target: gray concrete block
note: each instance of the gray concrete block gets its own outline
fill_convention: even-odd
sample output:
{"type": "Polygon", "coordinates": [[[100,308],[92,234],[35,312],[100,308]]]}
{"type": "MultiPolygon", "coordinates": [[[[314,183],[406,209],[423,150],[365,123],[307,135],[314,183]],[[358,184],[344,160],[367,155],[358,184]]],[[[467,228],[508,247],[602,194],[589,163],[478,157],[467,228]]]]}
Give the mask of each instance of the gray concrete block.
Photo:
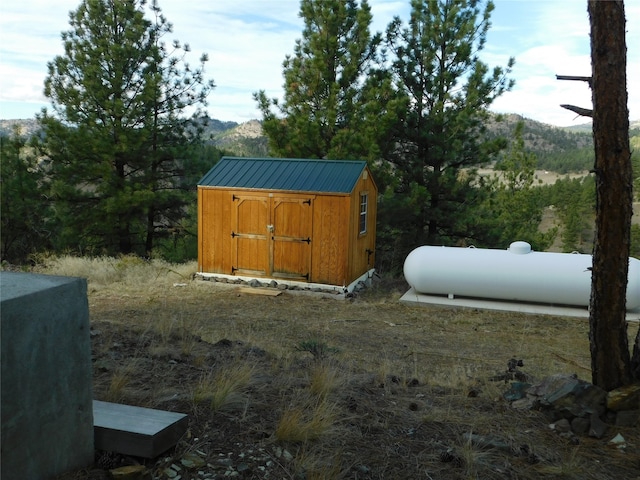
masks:
{"type": "Polygon", "coordinates": [[[91,465],[94,456],[91,350],[86,279],[8,272],[0,272],[1,355],[1,477],[8,479],[45,479],[75,468],[91,465]]]}
{"type": "Polygon", "coordinates": [[[127,455],[148,458],[154,458],[176,445],[188,428],[188,416],[185,414],[160,410],[93,400],[95,442],[97,449],[116,452],[127,455]]]}

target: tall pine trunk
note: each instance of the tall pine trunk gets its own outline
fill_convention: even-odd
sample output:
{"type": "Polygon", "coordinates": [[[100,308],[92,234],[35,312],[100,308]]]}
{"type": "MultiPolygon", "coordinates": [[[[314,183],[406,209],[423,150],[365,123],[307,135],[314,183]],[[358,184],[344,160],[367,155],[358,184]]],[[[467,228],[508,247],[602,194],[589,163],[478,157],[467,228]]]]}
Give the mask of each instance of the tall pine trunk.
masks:
{"type": "Polygon", "coordinates": [[[591,38],[593,117],[593,133],[595,153],[596,213],[596,235],[593,253],[592,287],[590,303],[590,339],[592,382],[608,391],[631,382],[630,358],[627,335],[626,314],[626,300],[632,208],[632,174],[630,157],[629,128],[626,83],[626,55],[624,1],[603,1],[589,0],[588,9],[590,18],[591,38]]]}

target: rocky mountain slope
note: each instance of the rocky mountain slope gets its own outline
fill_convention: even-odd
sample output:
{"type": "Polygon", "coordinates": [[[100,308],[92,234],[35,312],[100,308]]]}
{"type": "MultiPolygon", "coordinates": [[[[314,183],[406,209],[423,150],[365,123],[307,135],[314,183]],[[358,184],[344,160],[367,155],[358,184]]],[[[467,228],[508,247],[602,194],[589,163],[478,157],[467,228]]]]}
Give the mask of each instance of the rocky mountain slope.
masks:
{"type": "Polygon", "coordinates": [[[263,135],[261,123],[257,120],[251,120],[244,123],[236,124],[232,127],[218,132],[213,132],[207,129],[205,136],[211,144],[222,150],[226,153],[237,156],[256,157],[264,157],[268,156],[268,146],[266,137],[263,135]]]}
{"type": "Polygon", "coordinates": [[[11,136],[17,131],[18,134],[22,136],[31,136],[38,132],[39,128],[39,124],[35,118],[31,119],[4,119],[0,120],[0,136],[11,136]]]}
{"type": "MultiPolygon", "coordinates": [[[[500,120],[494,117],[489,126],[490,136],[498,136],[511,137],[518,122],[523,121],[525,125],[523,134],[526,149],[537,155],[540,167],[549,170],[562,169],[553,165],[570,157],[587,157],[592,154],[591,124],[575,127],[556,127],[513,114],[501,116],[500,120]]],[[[204,134],[206,142],[222,150],[226,155],[266,157],[268,153],[267,139],[263,134],[260,121],[254,120],[242,123],[209,119],[204,134]]],[[[11,135],[17,129],[21,135],[29,136],[38,132],[38,125],[35,119],[17,119],[13,120],[0,120],[0,135],[11,135]]],[[[640,135],[640,120],[630,122],[631,135],[640,135]]],[[[568,170],[576,170],[571,165],[568,170]]],[[[589,158],[585,162],[592,162],[589,158]]]]}

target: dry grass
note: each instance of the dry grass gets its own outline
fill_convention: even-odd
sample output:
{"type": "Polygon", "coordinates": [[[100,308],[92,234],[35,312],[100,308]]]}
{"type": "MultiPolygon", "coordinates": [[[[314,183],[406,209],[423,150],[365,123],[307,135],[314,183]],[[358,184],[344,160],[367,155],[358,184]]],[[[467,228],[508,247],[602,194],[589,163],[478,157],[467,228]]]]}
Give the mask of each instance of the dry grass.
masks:
{"type": "Polygon", "coordinates": [[[309,389],[313,395],[322,399],[326,399],[330,393],[336,391],[344,382],[340,373],[335,366],[327,362],[323,362],[313,366],[310,372],[309,389]]]}
{"type": "Polygon", "coordinates": [[[68,255],[64,256],[41,256],[35,259],[38,264],[35,270],[40,273],[87,278],[91,289],[95,291],[105,288],[111,288],[115,285],[125,288],[134,288],[138,291],[141,286],[147,287],[151,285],[169,280],[177,283],[188,281],[197,268],[197,263],[193,262],[177,265],[156,259],[148,261],[136,256],[104,257],[76,257],[68,255]]]}
{"type": "Polygon", "coordinates": [[[543,465],[536,469],[541,474],[552,476],[559,479],[573,479],[577,480],[587,477],[588,462],[580,456],[580,449],[576,447],[563,455],[561,461],[553,465],[543,465]]]}
{"type": "Polygon", "coordinates": [[[237,409],[244,406],[248,400],[245,394],[247,389],[251,383],[254,369],[251,365],[245,364],[239,364],[226,367],[224,370],[217,371],[212,370],[203,375],[193,389],[192,396],[194,403],[198,404],[206,401],[214,412],[224,410],[228,411],[237,409]]]}
{"type": "Polygon", "coordinates": [[[298,477],[308,480],[335,480],[343,478],[345,474],[340,467],[343,463],[339,455],[333,458],[321,455],[311,452],[302,452],[295,460],[293,469],[298,477]]]}
{"type": "MultiPolygon", "coordinates": [[[[603,440],[584,438],[578,448],[548,429],[547,420],[537,412],[515,411],[501,398],[508,385],[488,379],[505,371],[510,357],[524,360],[524,371],[538,379],[554,373],[576,373],[582,378],[590,380],[588,322],[584,319],[399,304],[398,299],[406,290],[405,283],[379,284],[351,301],[288,293],[275,297],[242,294],[234,287],[191,279],[196,264],[176,266],[130,259],[80,259],[66,257],[47,260],[40,272],[88,277],[90,314],[94,335],[94,392],[97,399],[115,398],[125,402],[190,413],[190,434],[181,441],[175,452],[200,450],[215,467],[219,454],[241,456],[261,449],[271,454],[271,478],[380,479],[384,478],[493,479],[581,478],[588,479],[637,478],[640,467],[640,431],[613,427],[603,440]],[[499,436],[509,443],[535,453],[535,463],[508,452],[483,449],[465,440],[467,433],[499,436]],[[605,442],[620,431],[630,445],[624,453],[612,451],[605,442]],[[292,459],[282,459],[273,452],[289,449],[292,459]],[[444,461],[442,455],[449,450],[457,461],[444,461]]],[[[255,464],[247,478],[266,478],[255,464]]],[[[629,331],[630,344],[637,330],[636,324],[629,331]]]]}
{"type": "Polygon", "coordinates": [[[328,434],[334,429],[337,418],[337,406],[324,398],[312,398],[296,402],[295,404],[287,406],[277,423],[274,434],[274,438],[280,442],[302,443],[315,440],[324,435],[328,434]]]}
{"type": "Polygon", "coordinates": [[[126,397],[126,390],[131,383],[132,379],[136,376],[140,363],[136,357],[130,359],[123,365],[116,368],[109,382],[105,395],[105,401],[120,402],[126,397]]]}

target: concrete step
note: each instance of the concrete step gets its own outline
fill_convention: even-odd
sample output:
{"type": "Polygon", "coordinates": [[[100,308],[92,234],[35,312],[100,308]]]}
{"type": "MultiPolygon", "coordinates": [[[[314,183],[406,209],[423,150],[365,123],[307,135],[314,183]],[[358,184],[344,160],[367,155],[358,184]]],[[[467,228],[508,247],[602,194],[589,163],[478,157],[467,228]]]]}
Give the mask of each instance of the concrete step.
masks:
{"type": "Polygon", "coordinates": [[[184,414],[94,400],[93,406],[95,449],[116,452],[121,454],[146,458],[154,458],[175,445],[185,432],[188,426],[188,416],[184,414]]]}

